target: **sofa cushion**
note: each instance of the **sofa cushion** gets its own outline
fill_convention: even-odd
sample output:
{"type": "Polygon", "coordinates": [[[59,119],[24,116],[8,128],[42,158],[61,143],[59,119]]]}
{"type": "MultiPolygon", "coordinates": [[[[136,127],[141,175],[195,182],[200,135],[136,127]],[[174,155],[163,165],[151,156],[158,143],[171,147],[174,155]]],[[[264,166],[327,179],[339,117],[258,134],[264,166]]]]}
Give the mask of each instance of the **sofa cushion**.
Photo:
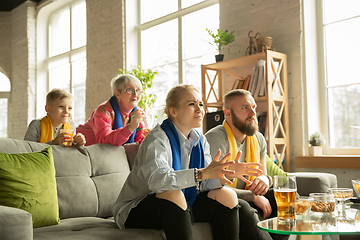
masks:
{"type": "Polygon", "coordinates": [[[95,144],[90,146],[78,148],[71,148],[57,147],[53,146],[53,150],[56,172],[56,177],[58,188],[58,194],[61,219],[77,217],[108,217],[112,216],[112,208],[130,171],[124,148],[107,144],[95,144]]]}
{"type": "Polygon", "coordinates": [[[297,191],[299,195],[304,196],[309,196],[310,193],[326,193],[328,192],[330,188],[336,188],[337,186],[337,179],[336,175],[330,173],[312,172],[292,172],[294,173],[289,173],[287,174],[296,176],[297,186],[297,191]]]}
{"type": "Polygon", "coordinates": [[[51,147],[48,147],[43,150],[38,152],[13,154],[0,153],[0,204],[6,206],[22,209],[32,214],[33,227],[38,227],[57,224],[59,223],[59,212],[57,194],[55,175],[55,171],[51,147]]]}

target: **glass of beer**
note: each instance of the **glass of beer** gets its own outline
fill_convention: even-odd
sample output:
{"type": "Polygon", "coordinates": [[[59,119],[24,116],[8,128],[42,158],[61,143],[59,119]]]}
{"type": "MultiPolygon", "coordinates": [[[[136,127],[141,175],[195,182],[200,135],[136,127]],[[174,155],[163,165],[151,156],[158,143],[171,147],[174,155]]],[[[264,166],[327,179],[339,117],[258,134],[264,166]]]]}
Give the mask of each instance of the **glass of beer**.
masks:
{"type": "Polygon", "coordinates": [[[296,181],[296,177],[288,175],[289,176],[282,176],[278,175],[274,177],[274,194],[277,206],[277,217],[279,222],[289,223],[295,220],[295,205],[297,188],[296,181]]]}

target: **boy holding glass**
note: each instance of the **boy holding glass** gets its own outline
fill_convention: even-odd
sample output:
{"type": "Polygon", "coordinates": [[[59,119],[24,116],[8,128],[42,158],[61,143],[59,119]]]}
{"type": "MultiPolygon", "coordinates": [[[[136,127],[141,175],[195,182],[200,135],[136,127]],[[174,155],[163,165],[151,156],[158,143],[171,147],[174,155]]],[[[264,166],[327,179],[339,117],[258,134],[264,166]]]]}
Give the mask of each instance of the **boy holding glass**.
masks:
{"type": "Polygon", "coordinates": [[[81,146],[85,144],[86,142],[84,135],[78,132],[73,138],[74,128],[73,121],[71,120],[73,105],[73,96],[65,90],[56,88],[52,90],[46,95],[46,101],[45,110],[48,114],[41,119],[36,119],[32,120],[28,127],[27,131],[25,135],[24,140],[50,144],[53,145],[61,145],[68,146],[72,145],[73,140],[77,145],[81,146]]]}

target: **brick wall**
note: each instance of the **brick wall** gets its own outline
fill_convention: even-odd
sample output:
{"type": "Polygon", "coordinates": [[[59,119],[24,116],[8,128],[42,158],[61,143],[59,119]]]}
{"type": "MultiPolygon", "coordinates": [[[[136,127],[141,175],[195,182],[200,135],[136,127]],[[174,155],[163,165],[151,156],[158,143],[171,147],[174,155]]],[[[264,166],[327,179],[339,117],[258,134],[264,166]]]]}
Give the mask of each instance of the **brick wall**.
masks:
{"type": "Polygon", "coordinates": [[[115,0],[87,0],[87,75],[86,98],[86,117],[88,118],[97,106],[111,97],[110,81],[118,72],[118,68],[123,68],[123,46],[122,13],[123,1],[115,0]]]}
{"type": "MultiPolygon", "coordinates": [[[[301,25],[300,18],[301,8],[299,0],[290,0],[286,1],[280,0],[274,1],[252,0],[220,0],[220,28],[223,30],[235,31],[235,40],[229,47],[222,50],[225,55],[225,60],[245,56],[245,52],[249,44],[248,32],[253,29],[254,33],[260,32],[262,37],[269,36],[273,38],[273,46],[276,51],[287,54],[288,68],[288,93],[289,101],[290,137],[291,149],[290,147],[291,158],[293,161],[295,155],[302,155],[303,147],[303,139],[298,136],[303,136],[304,119],[302,118],[303,106],[302,100],[303,90],[301,72],[301,64],[302,60],[301,53],[301,25]]],[[[293,162],[290,166],[294,167],[293,162]]]]}
{"type": "Polygon", "coordinates": [[[11,63],[10,58],[11,60],[11,13],[9,12],[0,12],[0,66],[6,73],[9,78],[11,78],[11,71],[12,73],[11,63]]]}
{"type": "Polygon", "coordinates": [[[12,74],[11,72],[11,89],[8,112],[8,118],[12,120],[8,122],[8,138],[23,139],[27,126],[28,118],[34,118],[35,114],[35,31],[35,2],[28,1],[11,11],[11,48],[11,58],[7,60],[11,63],[12,74]]]}

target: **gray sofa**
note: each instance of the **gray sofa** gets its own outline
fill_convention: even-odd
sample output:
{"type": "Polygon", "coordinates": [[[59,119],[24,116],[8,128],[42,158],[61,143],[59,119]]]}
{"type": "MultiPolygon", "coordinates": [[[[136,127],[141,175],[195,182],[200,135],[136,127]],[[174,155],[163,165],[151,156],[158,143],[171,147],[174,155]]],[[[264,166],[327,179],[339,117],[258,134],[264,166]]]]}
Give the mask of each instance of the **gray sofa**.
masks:
{"type": "MultiPolygon", "coordinates": [[[[155,240],[166,239],[162,230],[131,229],[119,229],[114,222],[112,216],[112,207],[130,170],[128,160],[124,148],[105,144],[96,144],[88,147],[72,147],[52,146],[56,175],[60,220],[60,225],[47,226],[33,229],[31,216],[28,212],[10,207],[0,206],[0,239],[5,240],[33,240],[44,240],[52,239],[61,240],[80,239],[89,240],[93,239],[100,240],[128,239],[155,240]]],[[[336,187],[336,176],[331,174],[315,173],[293,173],[297,176],[299,195],[307,195],[311,192],[327,192],[329,187],[336,187]]],[[[0,153],[19,153],[39,151],[49,146],[34,142],[4,138],[0,138],[0,153]]],[[[194,229],[195,239],[199,240],[203,239],[212,240],[210,225],[206,223],[194,223],[194,229]]],[[[131,162],[135,154],[128,154],[131,162]]]]}

